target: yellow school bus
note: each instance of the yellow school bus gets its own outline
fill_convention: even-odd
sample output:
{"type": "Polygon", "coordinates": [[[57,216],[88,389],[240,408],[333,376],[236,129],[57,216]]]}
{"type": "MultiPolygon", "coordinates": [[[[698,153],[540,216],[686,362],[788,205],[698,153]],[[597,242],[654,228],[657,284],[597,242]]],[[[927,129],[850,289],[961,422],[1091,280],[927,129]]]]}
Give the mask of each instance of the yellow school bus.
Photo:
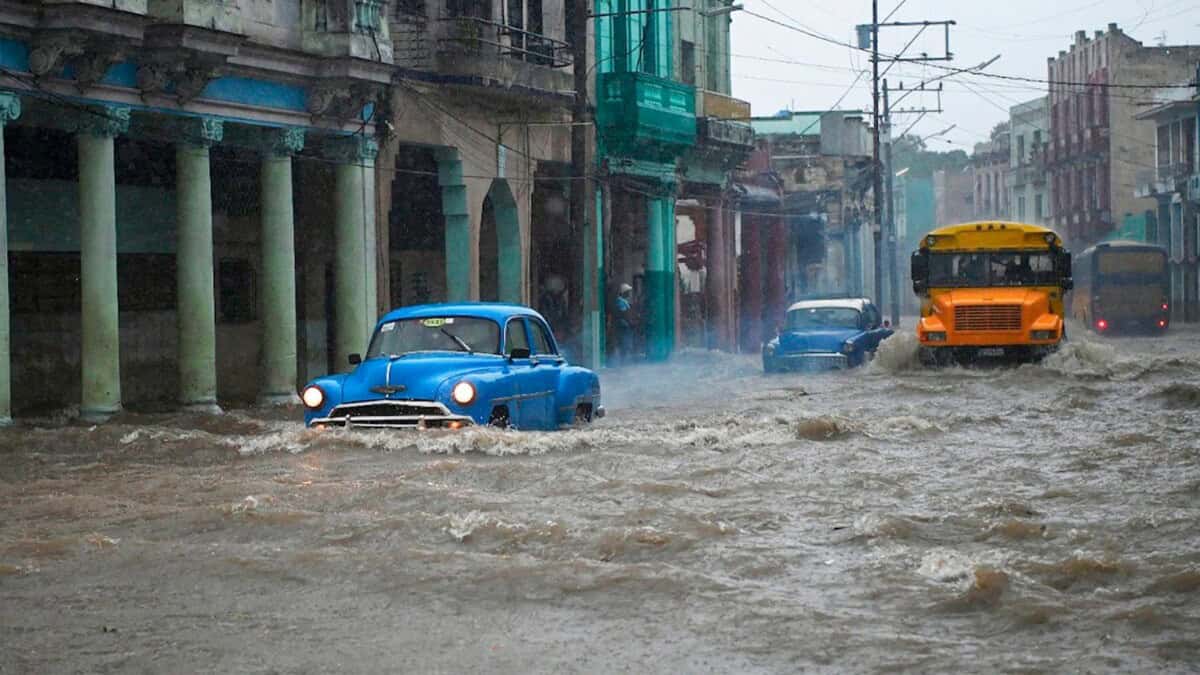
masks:
{"type": "Polygon", "coordinates": [[[1072,288],[1071,256],[1056,233],[1041,226],[1009,222],[977,222],[944,227],[928,233],[911,259],[913,291],[921,298],[921,316],[917,328],[922,363],[933,365],[969,362],[977,358],[996,356],[1035,361],[1056,348],[1065,337],[1064,293],[1072,288]]]}

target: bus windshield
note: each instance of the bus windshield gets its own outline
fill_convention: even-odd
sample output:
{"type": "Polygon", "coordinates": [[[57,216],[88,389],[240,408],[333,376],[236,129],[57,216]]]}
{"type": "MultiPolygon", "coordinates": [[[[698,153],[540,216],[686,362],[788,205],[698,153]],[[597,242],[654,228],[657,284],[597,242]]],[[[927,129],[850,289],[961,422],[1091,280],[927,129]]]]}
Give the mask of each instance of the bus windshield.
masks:
{"type": "Polygon", "coordinates": [[[1017,251],[1013,252],[988,252],[932,253],[929,260],[929,287],[1043,286],[1057,285],[1058,279],[1054,267],[1054,257],[1049,251],[1017,251]]]}

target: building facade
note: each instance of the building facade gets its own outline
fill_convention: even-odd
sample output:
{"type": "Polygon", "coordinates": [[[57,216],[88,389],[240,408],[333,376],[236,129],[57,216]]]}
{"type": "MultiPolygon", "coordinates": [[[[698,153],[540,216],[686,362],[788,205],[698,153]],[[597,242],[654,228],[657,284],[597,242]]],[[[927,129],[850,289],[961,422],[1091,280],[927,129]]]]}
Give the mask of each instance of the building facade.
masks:
{"type": "Polygon", "coordinates": [[[599,219],[602,223],[606,298],[613,299],[622,283],[634,287],[635,309],[642,330],[640,344],[649,360],[665,360],[685,340],[682,326],[700,329],[716,346],[732,349],[735,302],[731,236],[737,221],[731,174],[753,148],[753,133],[748,123],[749,105],[730,96],[728,45],[732,6],[724,0],[701,0],[679,9],[645,0],[595,0],[596,111],[599,219]]]}
{"type": "Polygon", "coordinates": [[[784,213],[783,251],[772,250],[774,255],[785,256],[784,288],[785,301],[832,293],[862,294],[871,292],[874,285],[874,249],[869,223],[871,208],[871,135],[862,111],[828,111],[824,112],[786,112],[770,118],[756,118],[753,123],[756,136],[765,140],[771,172],[778,177],[783,195],[782,209],[784,213]]]}
{"type": "Polygon", "coordinates": [[[1011,217],[1016,221],[1044,225],[1051,222],[1049,190],[1043,158],[1049,131],[1048,97],[1044,96],[1015,106],[1010,109],[1010,156],[1008,178],[1010,195],[1008,200],[1011,217]]]}
{"type": "Polygon", "coordinates": [[[1143,239],[1167,248],[1171,271],[1171,303],[1173,321],[1200,321],[1200,161],[1200,84],[1192,81],[1170,90],[1164,90],[1155,98],[1156,104],[1139,115],[1140,120],[1152,123],[1155,129],[1155,167],[1140,171],[1135,196],[1153,200],[1154,207],[1141,218],[1143,239]]]}
{"type": "Polygon", "coordinates": [[[1135,184],[1139,170],[1155,165],[1155,127],[1151,121],[1137,118],[1143,103],[1153,95],[1153,85],[1187,80],[1193,73],[1194,63],[1200,59],[1200,46],[1145,46],[1123,32],[1116,24],[1109,24],[1107,31],[1097,31],[1090,38],[1085,31],[1078,31],[1071,46],[1048,59],[1050,132],[1045,155],[1055,228],[1076,250],[1101,240],[1114,231],[1126,214],[1137,214],[1155,208],[1153,200],[1138,197],[1129,187],[1135,184]]]}
{"type": "Polygon", "coordinates": [[[386,4],[346,1],[282,3],[119,0],[112,3],[0,2],[0,63],[6,71],[1,100],[8,199],[1,230],[6,270],[0,288],[0,418],[77,404],[80,418],[98,422],[120,412],[127,403],[160,402],[200,411],[216,410],[217,400],[293,401],[303,365],[318,345],[325,365],[364,349],[375,311],[374,275],[377,124],[394,74],[386,4]],[[319,288],[319,307],[297,301],[311,284],[319,288]]]}
{"type": "Polygon", "coordinates": [[[974,171],[974,220],[1009,220],[1011,216],[1009,198],[1010,150],[1011,138],[1009,128],[1000,128],[993,132],[992,138],[988,142],[976,144],[971,160],[974,171]]]}

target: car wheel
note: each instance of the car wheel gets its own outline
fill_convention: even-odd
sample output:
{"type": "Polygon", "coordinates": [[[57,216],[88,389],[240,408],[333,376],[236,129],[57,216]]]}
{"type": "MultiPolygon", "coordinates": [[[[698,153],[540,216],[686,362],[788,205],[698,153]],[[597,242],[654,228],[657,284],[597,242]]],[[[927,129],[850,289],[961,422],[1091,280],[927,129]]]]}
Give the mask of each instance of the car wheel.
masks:
{"type": "Polygon", "coordinates": [[[581,427],[588,426],[592,421],[592,413],[591,406],[586,404],[579,404],[576,408],[572,426],[577,427],[581,427]]]}
{"type": "Polygon", "coordinates": [[[509,412],[507,406],[499,406],[492,410],[489,420],[489,426],[504,429],[510,428],[511,422],[509,412]]]}

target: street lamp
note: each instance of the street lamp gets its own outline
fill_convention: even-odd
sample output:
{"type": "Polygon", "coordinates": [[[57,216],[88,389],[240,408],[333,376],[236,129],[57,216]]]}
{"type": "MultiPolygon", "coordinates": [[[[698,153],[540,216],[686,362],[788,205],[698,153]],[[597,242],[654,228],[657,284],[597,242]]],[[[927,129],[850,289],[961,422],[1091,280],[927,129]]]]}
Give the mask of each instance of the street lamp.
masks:
{"type": "Polygon", "coordinates": [[[698,13],[705,18],[730,14],[733,12],[743,10],[744,6],[740,4],[731,5],[711,10],[703,10],[698,13]]]}

